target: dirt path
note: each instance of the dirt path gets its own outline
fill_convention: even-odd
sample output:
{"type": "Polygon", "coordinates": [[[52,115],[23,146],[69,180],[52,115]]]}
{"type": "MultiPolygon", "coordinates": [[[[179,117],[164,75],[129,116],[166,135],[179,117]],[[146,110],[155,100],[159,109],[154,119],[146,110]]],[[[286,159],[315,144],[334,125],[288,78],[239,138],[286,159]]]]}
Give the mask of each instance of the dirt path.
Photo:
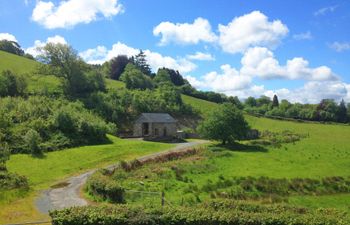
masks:
{"type": "MultiPolygon", "coordinates": [[[[89,204],[86,200],[80,196],[79,192],[89,176],[93,174],[97,170],[95,169],[84,173],[80,175],[71,177],[62,182],[62,187],[53,188],[43,191],[36,201],[35,203],[38,210],[42,213],[47,214],[51,210],[58,209],[62,209],[67,207],[78,206],[83,206],[89,204]]],[[[197,141],[182,143],[178,144],[177,146],[166,151],[161,152],[152,154],[138,158],[138,160],[142,161],[159,156],[166,153],[173,152],[182,151],[200,144],[208,142],[203,140],[199,140],[197,141]]],[[[112,169],[115,165],[112,165],[106,168],[112,169]]]]}

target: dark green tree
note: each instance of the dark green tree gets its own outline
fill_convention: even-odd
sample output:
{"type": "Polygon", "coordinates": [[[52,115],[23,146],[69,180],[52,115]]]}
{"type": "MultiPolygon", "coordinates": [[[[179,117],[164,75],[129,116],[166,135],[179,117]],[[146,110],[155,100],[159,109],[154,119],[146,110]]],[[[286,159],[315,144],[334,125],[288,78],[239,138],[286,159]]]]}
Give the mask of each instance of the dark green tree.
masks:
{"type": "Polygon", "coordinates": [[[148,63],[147,62],[145,53],[141,50],[140,51],[135,57],[134,62],[135,64],[142,72],[144,74],[151,77],[152,73],[151,69],[148,63]]]}
{"type": "Polygon", "coordinates": [[[255,98],[253,97],[248,97],[245,102],[246,105],[252,107],[253,107],[257,106],[257,102],[255,98]]]}
{"type": "Polygon", "coordinates": [[[273,97],[272,104],[273,109],[274,108],[279,106],[279,101],[277,95],[274,95],[273,97]]]}
{"type": "Polygon", "coordinates": [[[235,105],[237,108],[242,109],[243,109],[243,105],[237,96],[230,96],[229,98],[228,96],[228,100],[227,98],[228,102],[229,102],[235,105]]]}
{"type": "Polygon", "coordinates": [[[341,102],[340,102],[337,114],[338,122],[345,123],[348,121],[347,114],[347,109],[344,101],[343,98],[341,102]]]}
{"type": "Polygon", "coordinates": [[[110,67],[110,75],[109,73],[110,78],[115,80],[119,80],[120,77],[122,73],[123,73],[126,66],[130,61],[128,57],[125,55],[118,55],[118,56],[111,59],[109,63],[110,67]]]}
{"type": "Polygon", "coordinates": [[[156,76],[153,78],[154,82],[155,82],[159,84],[165,83],[172,84],[172,82],[170,76],[170,75],[167,69],[163,68],[162,69],[158,69],[156,76]]]}
{"type": "Polygon", "coordinates": [[[0,141],[0,172],[7,172],[6,163],[7,160],[9,160],[10,153],[7,143],[1,140],[0,141]]]}
{"type": "Polygon", "coordinates": [[[0,50],[4,51],[21,56],[25,55],[24,54],[24,51],[22,50],[20,45],[17,42],[5,40],[1,40],[0,43],[0,50]]]}
{"type": "Polygon", "coordinates": [[[4,70],[0,75],[0,97],[11,96],[16,96],[23,95],[27,86],[26,80],[25,80],[23,76],[16,75],[16,74],[11,71],[8,70],[4,70]]]}
{"type": "Polygon", "coordinates": [[[152,79],[144,74],[143,74],[141,70],[134,65],[130,63],[126,66],[126,67],[123,73],[120,78],[125,84],[127,89],[138,89],[142,90],[149,89],[153,89],[154,85],[152,79]]]}
{"type": "Polygon", "coordinates": [[[201,123],[198,128],[201,135],[206,138],[213,140],[217,140],[223,142],[221,144],[232,143],[236,140],[240,140],[246,137],[247,133],[249,129],[249,126],[244,117],[241,111],[234,105],[230,103],[225,103],[220,105],[214,110],[209,114],[208,118],[201,123]]]}

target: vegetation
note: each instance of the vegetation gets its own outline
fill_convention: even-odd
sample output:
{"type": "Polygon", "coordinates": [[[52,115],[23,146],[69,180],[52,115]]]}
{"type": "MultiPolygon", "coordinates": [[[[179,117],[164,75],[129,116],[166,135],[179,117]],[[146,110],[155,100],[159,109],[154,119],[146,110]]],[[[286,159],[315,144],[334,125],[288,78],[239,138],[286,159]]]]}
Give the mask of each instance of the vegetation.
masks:
{"type": "Polygon", "coordinates": [[[270,206],[234,202],[230,201],[214,201],[203,204],[198,207],[157,207],[149,208],[118,205],[120,206],[93,206],[69,208],[61,211],[54,211],[50,213],[53,225],[94,224],[127,224],[134,225],[147,224],[154,225],[158,224],[191,225],[203,224],[218,225],[308,225],[332,225],[336,224],[340,225],[349,223],[349,218],[340,212],[329,210],[322,210],[316,211],[303,208],[290,207],[282,205],[270,206]]]}
{"type": "Polygon", "coordinates": [[[237,107],[232,104],[227,103],[219,106],[214,110],[210,114],[200,125],[198,129],[203,136],[203,137],[214,140],[218,140],[222,141],[222,144],[226,144],[226,142],[232,143],[236,140],[240,140],[247,136],[247,134],[249,127],[243,116],[243,114],[239,111],[237,107]]]}

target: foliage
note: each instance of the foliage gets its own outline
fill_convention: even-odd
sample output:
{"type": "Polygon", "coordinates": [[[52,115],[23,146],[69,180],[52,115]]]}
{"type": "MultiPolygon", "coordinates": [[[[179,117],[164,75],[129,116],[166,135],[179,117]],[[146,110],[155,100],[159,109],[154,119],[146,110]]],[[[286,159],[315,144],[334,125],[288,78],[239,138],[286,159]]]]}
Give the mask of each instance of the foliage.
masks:
{"type": "Polygon", "coordinates": [[[231,143],[236,140],[240,140],[244,138],[247,134],[249,127],[243,116],[242,112],[234,105],[229,103],[225,103],[225,104],[218,106],[217,109],[213,110],[206,120],[205,120],[200,124],[199,129],[200,132],[204,137],[215,140],[220,140],[224,145],[227,142],[231,143]]]}
{"type": "Polygon", "coordinates": [[[147,62],[145,53],[141,50],[140,50],[138,54],[135,56],[134,60],[134,64],[141,72],[147,76],[152,77],[151,74],[152,72],[150,67],[148,63],[147,62]]]}
{"type": "Polygon", "coordinates": [[[280,104],[278,101],[278,97],[275,95],[272,102],[268,97],[264,96],[257,99],[250,97],[245,101],[245,105],[244,110],[249,113],[257,115],[262,115],[280,118],[290,118],[295,119],[316,121],[337,122],[345,123],[350,120],[347,114],[347,109],[344,101],[341,101],[339,105],[336,104],[334,100],[328,99],[324,99],[318,104],[302,104],[298,103],[292,104],[286,100],[282,100],[280,104]]]}
{"type": "Polygon", "coordinates": [[[117,181],[111,181],[107,179],[104,175],[105,171],[101,170],[99,170],[90,177],[86,185],[88,193],[104,200],[115,203],[124,203],[124,194],[125,190],[119,185],[117,181]]]}
{"type": "Polygon", "coordinates": [[[62,210],[49,212],[54,225],[97,224],[107,225],[108,224],[122,224],[139,225],[143,224],[154,225],[164,224],[183,225],[196,225],[200,224],[217,225],[309,225],[346,225],[349,221],[349,217],[345,213],[329,210],[320,210],[318,211],[301,208],[288,207],[283,205],[260,205],[245,203],[240,203],[229,201],[213,201],[201,205],[197,207],[153,207],[138,207],[118,205],[119,206],[97,206],[75,207],[62,210]]]}
{"type": "Polygon", "coordinates": [[[127,89],[138,89],[142,90],[149,89],[153,89],[154,85],[152,79],[147,76],[139,69],[134,65],[130,63],[125,67],[125,68],[120,78],[125,84],[127,89]]]}
{"type": "Polygon", "coordinates": [[[306,137],[308,135],[295,133],[294,132],[287,130],[281,131],[283,132],[273,132],[266,130],[260,133],[260,139],[253,140],[249,141],[250,144],[257,145],[266,145],[266,146],[270,145],[274,147],[280,147],[285,143],[294,143],[301,140],[301,139],[306,137]]]}
{"type": "Polygon", "coordinates": [[[11,96],[19,96],[24,94],[27,84],[23,76],[19,76],[8,70],[4,70],[0,75],[0,97],[11,96]]]}
{"type": "Polygon", "coordinates": [[[24,54],[24,51],[23,51],[18,43],[13,41],[4,40],[0,40],[0,50],[3,51],[21,56],[25,55],[24,54]]]}
{"type": "Polygon", "coordinates": [[[59,44],[47,43],[44,47],[40,48],[41,53],[38,57],[39,61],[50,66],[50,71],[59,77],[63,78],[63,83],[65,92],[68,96],[73,97],[79,97],[91,93],[95,91],[104,91],[105,87],[103,75],[99,72],[95,70],[91,71],[84,61],[79,58],[75,50],[71,47],[67,45],[63,44],[59,44]]]}
{"type": "Polygon", "coordinates": [[[130,61],[128,57],[125,55],[118,55],[118,56],[113,58],[108,62],[109,72],[109,76],[110,78],[115,80],[119,80],[122,73],[123,73],[126,66],[130,61]]]}
{"type": "Polygon", "coordinates": [[[63,99],[51,99],[47,97],[32,96],[27,99],[21,98],[13,98],[9,97],[0,99],[0,112],[3,129],[0,130],[3,135],[3,141],[7,142],[10,148],[11,152],[20,152],[38,154],[43,150],[48,151],[60,149],[71,146],[86,144],[100,143],[105,141],[105,136],[107,132],[114,132],[112,127],[108,125],[100,118],[95,116],[85,109],[81,103],[77,102],[73,103],[63,99]]]}
{"type": "Polygon", "coordinates": [[[169,72],[164,68],[162,69],[158,69],[156,76],[153,79],[153,81],[159,84],[171,84],[172,82],[172,80],[171,80],[169,72]]]}

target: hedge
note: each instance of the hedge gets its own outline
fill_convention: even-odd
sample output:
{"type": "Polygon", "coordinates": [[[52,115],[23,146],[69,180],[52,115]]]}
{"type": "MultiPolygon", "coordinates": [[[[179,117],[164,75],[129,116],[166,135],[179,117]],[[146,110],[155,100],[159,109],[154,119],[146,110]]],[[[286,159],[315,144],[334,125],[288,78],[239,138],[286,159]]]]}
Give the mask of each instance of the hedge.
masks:
{"type": "Polygon", "coordinates": [[[344,212],[323,209],[315,210],[311,210],[282,205],[260,205],[248,203],[238,203],[230,201],[215,201],[196,207],[174,207],[152,208],[147,208],[139,206],[120,205],[110,206],[111,205],[78,207],[68,208],[63,210],[50,212],[53,225],[76,225],[80,224],[89,225],[152,225],[243,225],[345,225],[350,223],[349,216],[344,212]]]}

